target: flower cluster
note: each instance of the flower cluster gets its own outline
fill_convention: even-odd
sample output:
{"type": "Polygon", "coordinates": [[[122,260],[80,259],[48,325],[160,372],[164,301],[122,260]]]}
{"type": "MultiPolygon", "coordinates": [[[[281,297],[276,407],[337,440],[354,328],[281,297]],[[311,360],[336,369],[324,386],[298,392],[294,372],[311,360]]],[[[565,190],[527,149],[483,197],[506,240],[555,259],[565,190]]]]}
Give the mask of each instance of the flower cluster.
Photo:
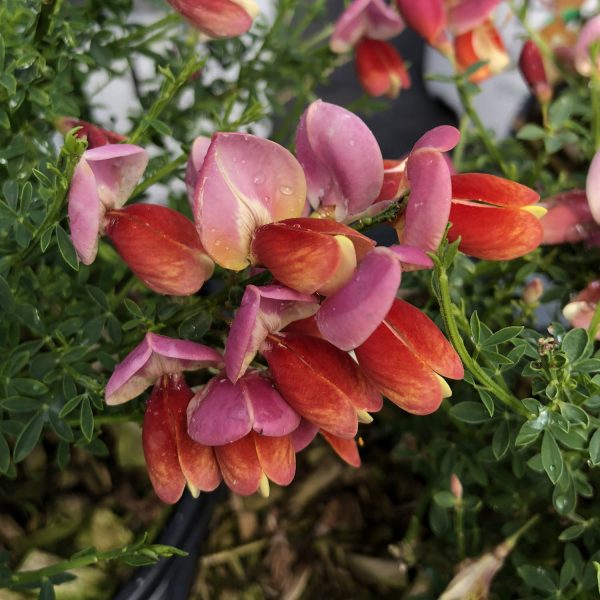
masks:
{"type": "Polygon", "coordinates": [[[396,297],[403,271],[433,267],[428,253],[437,249],[451,220],[450,239],[461,238],[460,247],[474,256],[501,260],[528,253],[541,242],[542,230],[535,213],[536,192],[490,174],[455,174],[447,154],[460,140],[457,129],[443,125],[425,134],[403,161],[384,161],[374,135],[357,116],[339,106],[316,100],[305,112],[296,131],[296,156],[274,142],[245,133],[220,133],[194,141],[185,177],[195,223],[165,206],[141,203],[124,206],[149,160],[144,149],[124,143],[88,148],[77,167],[69,194],[69,212],[72,241],[83,263],[93,263],[101,236],[107,236],[138,278],[158,294],[193,295],[212,274],[215,265],[233,271],[267,269],[274,280],[265,286],[247,285],[222,350],[150,332],[116,368],[106,387],[106,402],[112,406],[131,400],[153,385],[143,424],[144,449],[150,477],[158,495],[166,502],[176,502],[187,484],[193,493],[214,489],[222,479],[238,494],[267,493],[270,481],[287,486],[295,475],[295,455],[320,433],[343,459],[355,466],[361,464],[355,439],[359,423],[369,423],[382,406],[382,395],[408,412],[419,415],[432,413],[451,392],[445,378],[461,379],[464,371],[459,357],[435,324],[422,311],[396,297]],[[393,222],[400,244],[382,248],[348,224],[386,211],[393,203],[400,209],[393,222]],[[200,389],[190,390],[182,373],[207,368],[213,376],[200,389]]]}

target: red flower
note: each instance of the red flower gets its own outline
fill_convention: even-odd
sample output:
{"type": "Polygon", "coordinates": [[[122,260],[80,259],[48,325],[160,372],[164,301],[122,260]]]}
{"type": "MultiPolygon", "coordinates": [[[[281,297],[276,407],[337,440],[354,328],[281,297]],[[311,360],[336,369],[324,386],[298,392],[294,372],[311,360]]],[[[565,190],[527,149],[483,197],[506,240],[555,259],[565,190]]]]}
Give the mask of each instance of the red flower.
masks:
{"type": "Polygon", "coordinates": [[[290,406],[299,414],[325,432],[344,438],[353,438],[357,431],[359,416],[362,420],[369,421],[368,413],[381,410],[382,398],[366,379],[350,356],[322,339],[294,334],[269,335],[260,352],[266,359],[278,390],[290,406]]]}
{"type": "Polygon", "coordinates": [[[151,289],[161,294],[180,295],[189,295],[195,293],[212,274],[215,265],[204,251],[194,224],[178,212],[166,207],[148,204],[135,204],[124,208],[107,212],[106,217],[105,233],[109,236],[121,256],[136,275],[151,289]]]}
{"type": "Polygon", "coordinates": [[[397,97],[402,89],[410,88],[410,77],[401,56],[392,45],[386,42],[365,38],[357,45],[356,56],[356,68],[361,85],[369,95],[376,97],[385,95],[391,98],[397,97]]]}
{"type": "Polygon", "coordinates": [[[143,448],[149,476],[156,493],[162,501],[171,504],[177,502],[183,493],[186,483],[195,497],[201,491],[213,491],[221,481],[218,465],[212,448],[194,442],[187,433],[187,421],[186,410],[193,393],[180,374],[163,375],[158,379],[147,404],[143,424],[143,448]]]}
{"type": "Polygon", "coordinates": [[[464,372],[462,364],[457,354],[436,325],[422,312],[408,303],[397,299],[383,322],[363,344],[355,349],[355,353],[361,370],[379,391],[396,404],[410,413],[422,415],[434,412],[440,405],[444,397],[451,395],[451,391],[442,376],[454,379],[462,379],[464,372]]]}
{"type": "Polygon", "coordinates": [[[453,224],[448,233],[448,240],[453,241],[460,237],[460,250],[468,255],[489,260],[509,260],[527,254],[539,246],[543,237],[543,230],[539,219],[547,212],[544,208],[535,204],[539,199],[539,195],[532,189],[507,179],[487,174],[467,173],[452,176],[452,202],[449,220],[453,224]]]}
{"type": "Polygon", "coordinates": [[[552,89],[548,82],[546,72],[541,54],[537,45],[531,40],[527,40],[524,44],[519,59],[519,68],[523,77],[531,90],[542,104],[549,102],[552,96],[552,89]]]}
{"type": "Polygon", "coordinates": [[[122,135],[99,127],[89,122],[69,117],[62,117],[56,121],[56,126],[59,131],[64,134],[76,127],[81,127],[75,134],[79,138],[87,139],[88,144],[87,148],[90,149],[110,144],[120,143],[125,141],[126,137],[122,135]]]}

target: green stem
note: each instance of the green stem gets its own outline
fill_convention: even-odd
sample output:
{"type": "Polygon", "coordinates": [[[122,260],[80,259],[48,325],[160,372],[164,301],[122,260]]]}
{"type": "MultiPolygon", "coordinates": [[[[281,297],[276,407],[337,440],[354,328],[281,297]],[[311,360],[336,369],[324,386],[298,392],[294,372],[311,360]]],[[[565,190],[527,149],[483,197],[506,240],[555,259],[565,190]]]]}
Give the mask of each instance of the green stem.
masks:
{"type": "Polygon", "coordinates": [[[148,556],[147,552],[155,553],[156,557],[162,556],[166,557],[174,555],[185,556],[185,552],[168,546],[160,545],[152,545],[144,546],[144,542],[103,552],[95,552],[76,557],[39,569],[11,574],[8,586],[12,587],[38,584],[57,575],[103,561],[108,561],[125,558],[136,555],[148,556]]]}
{"type": "Polygon", "coordinates": [[[139,26],[141,27],[129,35],[115,41],[114,44],[119,46],[128,48],[132,43],[144,38],[148,34],[181,21],[180,16],[176,13],[170,13],[170,14],[154,23],[147,26],[139,26]]]}
{"type": "Polygon", "coordinates": [[[592,115],[592,127],[594,148],[596,152],[600,147],[600,75],[595,68],[594,72],[589,84],[591,93],[592,115]]]}
{"type": "Polygon", "coordinates": [[[465,544],[464,521],[464,507],[461,499],[457,499],[455,506],[455,529],[457,540],[457,545],[459,558],[462,562],[465,556],[465,544]]]}
{"type": "Polygon", "coordinates": [[[195,53],[192,53],[177,77],[167,77],[158,97],[149,109],[145,113],[137,127],[129,137],[129,142],[133,144],[139,144],[145,139],[148,129],[152,126],[152,122],[156,120],[162,112],[171,102],[179,91],[188,81],[191,76],[202,67],[204,63],[204,59],[198,59],[195,53]]]}
{"type": "Polygon", "coordinates": [[[473,105],[471,95],[467,87],[467,83],[462,75],[458,75],[455,79],[455,83],[463,108],[476,129],[480,138],[489,154],[496,163],[505,176],[510,178],[511,174],[500,153],[498,148],[491,137],[488,131],[478,114],[473,105]]]}
{"type": "Polygon", "coordinates": [[[176,170],[186,162],[187,158],[187,154],[183,154],[178,157],[158,170],[151,176],[146,179],[135,188],[130,198],[134,198],[140,195],[144,192],[151,186],[169,175],[176,170]]]}
{"type": "Polygon", "coordinates": [[[506,540],[507,546],[511,549],[515,547],[521,537],[539,521],[539,515],[534,515],[520,528],[506,540]]]}
{"type": "Polygon", "coordinates": [[[600,302],[596,304],[596,305],[592,319],[588,329],[588,337],[591,342],[595,341],[596,334],[600,325],[600,302]]]}
{"type": "Polygon", "coordinates": [[[441,264],[436,265],[435,272],[439,286],[439,306],[451,343],[461,359],[464,365],[479,382],[485,388],[494,394],[506,407],[523,416],[528,417],[528,412],[516,397],[495,382],[470,355],[464,343],[456,322],[453,312],[454,307],[450,295],[448,275],[441,264]]]}

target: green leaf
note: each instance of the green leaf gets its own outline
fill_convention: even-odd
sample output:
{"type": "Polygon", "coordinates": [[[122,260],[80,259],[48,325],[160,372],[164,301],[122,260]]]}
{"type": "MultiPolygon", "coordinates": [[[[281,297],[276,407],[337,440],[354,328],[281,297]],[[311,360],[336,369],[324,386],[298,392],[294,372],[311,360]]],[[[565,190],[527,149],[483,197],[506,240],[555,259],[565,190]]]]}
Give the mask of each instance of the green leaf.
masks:
{"type": "Polygon", "coordinates": [[[460,421],[472,424],[477,424],[489,421],[490,417],[489,413],[483,405],[477,402],[466,401],[465,402],[461,402],[453,406],[449,411],[450,415],[460,421]]]}
{"type": "Polygon", "coordinates": [[[449,491],[443,490],[445,491],[440,491],[434,494],[433,499],[436,504],[444,508],[453,508],[456,504],[456,497],[449,491]]]}
{"type": "Polygon", "coordinates": [[[212,322],[212,318],[209,313],[202,312],[183,321],[180,325],[178,330],[179,336],[185,339],[195,341],[200,340],[210,329],[212,322]]]}
{"type": "Polygon", "coordinates": [[[36,445],[40,437],[43,428],[45,417],[45,413],[40,411],[36,415],[35,414],[22,430],[17,438],[14,449],[13,457],[14,463],[18,463],[27,457],[36,445]]]}
{"type": "Polygon", "coordinates": [[[585,524],[577,524],[567,528],[561,532],[558,539],[561,541],[569,541],[577,538],[581,536],[584,532],[586,528],[585,524]]]}
{"type": "Polygon", "coordinates": [[[107,298],[104,292],[99,288],[95,286],[91,285],[86,285],[86,291],[93,301],[104,310],[109,310],[110,306],[107,298]]]}
{"type": "Polygon", "coordinates": [[[10,465],[10,449],[8,444],[4,436],[0,433],[0,473],[5,474],[8,472],[10,465]]]}
{"type": "Polygon", "coordinates": [[[42,583],[40,590],[39,597],[38,595],[38,600],[56,600],[56,598],[53,584],[46,578],[42,583]]]}
{"type": "Polygon", "coordinates": [[[556,484],[562,474],[563,468],[563,460],[561,452],[552,433],[545,431],[543,437],[541,450],[542,462],[545,471],[553,484],[556,484]]]}
{"type": "Polygon", "coordinates": [[[539,140],[545,138],[546,134],[545,130],[541,127],[537,125],[533,124],[526,124],[518,131],[517,135],[517,139],[524,140],[532,141],[539,140]]]}
{"type": "Polygon", "coordinates": [[[0,276],[0,306],[4,311],[8,312],[12,312],[14,306],[14,302],[13,295],[11,289],[8,284],[4,278],[0,276]]]}
{"type": "Polygon", "coordinates": [[[76,271],[79,271],[79,260],[77,254],[69,236],[61,226],[57,223],[55,231],[59,250],[64,260],[70,267],[76,271]]]}
{"type": "Polygon", "coordinates": [[[573,363],[584,355],[588,342],[588,338],[586,330],[581,328],[577,328],[568,332],[564,337],[561,345],[561,349],[567,356],[570,362],[573,363]]]}
{"type": "Polygon", "coordinates": [[[474,311],[470,318],[470,328],[473,341],[477,344],[480,340],[481,330],[480,323],[477,311],[474,311]]]}
{"type": "Polygon", "coordinates": [[[483,347],[488,347],[497,345],[508,341],[516,337],[523,331],[524,327],[520,326],[511,326],[502,329],[494,333],[484,341],[482,343],[483,347]]]}
{"type": "Polygon", "coordinates": [[[500,460],[506,453],[509,447],[510,438],[508,422],[506,420],[502,420],[496,429],[492,441],[492,451],[496,460],[500,460]]]}
{"type": "Polygon", "coordinates": [[[597,586],[599,593],[600,591],[600,563],[595,561],[594,560],[593,564],[596,572],[597,586]]]}
{"type": "Polygon", "coordinates": [[[38,380],[25,378],[15,378],[11,380],[10,385],[16,389],[20,394],[35,396],[39,396],[48,394],[49,390],[45,384],[38,380]]]}
{"type": "Polygon", "coordinates": [[[563,417],[572,425],[576,426],[580,425],[586,428],[589,424],[589,418],[586,412],[581,408],[573,404],[561,403],[560,406],[560,410],[563,417]]]}
{"type": "Polygon", "coordinates": [[[481,400],[488,412],[490,417],[493,417],[495,408],[494,403],[492,397],[485,391],[481,389],[478,390],[481,400]]]}
{"type": "Polygon", "coordinates": [[[43,254],[45,253],[51,242],[53,233],[52,227],[45,229],[45,230],[40,237],[40,248],[43,254]]]}
{"type": "Polygon", "coordinates": [[[93,436],[94,430],[94,417],[89,398],[87,396],[81,401],[80,418],[80,427],[83,435],[85,439],[89,442],[91,441],[93,436]]]}
{"type": "Polygon", "coordinates": [[[547,592],[552,592],[556,591],[556,585],[547,570],[540,566],[536,567],[529,565],[522,565],[516,569],[520,577],[531,587],[547,592]]]}
{"type": "Polygon", "coordinates": [[[549,113],[549,122],[555,129],[559,129],[567,122],[571,115],[573,110],[573,103],[570,97],[566,95],[560,97],[550,106],[549,113]]]}
{"type": "Polygon", "coordinates": [[[124,301],[125,308],[127,309],[130,314],[137,318],[142,319],[145,317],[141,309],[135,302],[131,300],[126,298],[124,301]]]}
{"type": "Polygon", "coordinates": [[[0,34],[0,72],[4,71],[5,67],[5,43],[2,34],[0,34]]]}
{"type": "Polygon", "coordinates": [[[59,413],[59,418],[63,418],[74,410],[82,401],[86,396],[86,394],[80,394],[82,395],[75,396],[66,402],[62,408],[59,413]]]}
{"type": "Polygon", "coordinates": [[[589,447],[589,451],[591,462],[595,466],[600,464],[600,429],[597,429],[593,435],[590,440],[589,447]]]}

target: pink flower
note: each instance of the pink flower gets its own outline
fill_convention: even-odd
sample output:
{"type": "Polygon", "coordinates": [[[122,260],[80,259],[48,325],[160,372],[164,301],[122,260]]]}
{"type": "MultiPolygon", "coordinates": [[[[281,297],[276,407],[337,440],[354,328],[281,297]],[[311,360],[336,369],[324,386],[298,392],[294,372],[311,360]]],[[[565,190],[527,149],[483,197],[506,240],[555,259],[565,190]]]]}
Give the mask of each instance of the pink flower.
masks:
{"type": "Polygon", "coordinates": [[[361,119],[344,108],[318,100],[310,105],[302,116],[296,135],[296,154],[305,172],[307,184],[307,197],[313,209],[324,207],[335,209],[336,220],[343,221],[348,217],[362,213],[377,199],[383,183],[383,159],[375,137],[361,119]]]}
{"type": "Polygon", "coordinates": [[[544,200],[541,204],[547,211],[540,221],[543,231],[543,244],[552,244],[573,243],[588,239],[594,234],[600,233],[600,228],[593,218],[587,196],[584,190],[573,190],[563,192],[544,200]]]}
{"type": "Polygon", "coordinates": [[[259,7],[254,0],[168,0],[169,4],[178,12],[182,14],[197,29],[211,37],[231,37],[238,36],[248,31],[259,11],[259,7]]]}
{"type": "Polygon", "coordinates": [[[135,398],[162,376],[179,374],[185,371],[196,370],[212,366],[218,366],[222,364],[222,357],[217,351],[204,345],[168,337],[149,332],[138,346],[121,362],[117,365],[106,386],[105,393],[106,404],[113,405],[121,404],[135,398]]]}
{"type": "Polygon", "coordinates": [[[600,64],[598,60],[596,65],[592,64],[591,50],[593,45],[600,40],[600,14],[587,21],[580,31],[578,38],[573,49],[573,54],[574,66],[578,73],[584,76],[590,76],[594,70],[600,69],[600,64]]]}
{"type": "Polygon", "coordinates": [[[338,53],[348,52],[361,38],[367,37],[377,40],[385,40],[395,37],[404,29],[404,24],[398,13],[391,8],[382,0],[354,0],[346,9],[338,19],[330,43],[331,51],[338,53]]]}
{"type": "Polygon", "coordinates": [[[255,136],[239,133],[217,133],[213,138],[198,174],[194,195],[194,218],[203,246],[216,263],[225,268],[238,271],[250,265],[250,244],[256,229],[263,225],[303,215],[306,199],[306,182],[301,166],[287,150],[278,144],[255,136]]]}
{"type": "MultiPolygon", "coordinates": [[[[600,280],[590,282],[587,287],[573,298],[563,309],[563,315],[573,327],[579,327],[587,329],[591,323],[598,301],[600,301],[600,280]]],[[[596,339],[600,339],[600,329],[596,334],[596,339]]]]}

